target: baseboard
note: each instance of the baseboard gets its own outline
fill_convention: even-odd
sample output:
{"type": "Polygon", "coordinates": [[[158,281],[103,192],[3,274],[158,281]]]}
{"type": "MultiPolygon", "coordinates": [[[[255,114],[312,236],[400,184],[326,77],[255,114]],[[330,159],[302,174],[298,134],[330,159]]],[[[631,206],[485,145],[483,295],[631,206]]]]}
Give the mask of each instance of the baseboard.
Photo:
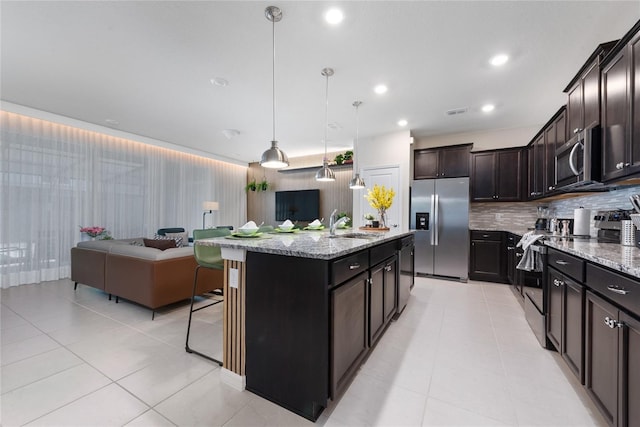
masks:
{"type": "Polygon", "coordinates": [[[242,376],[235,373],[225,368],[221,368],[220,378],[222,382],[232,387],[237,390],[242,391],[246,388],[246,376],[242,376]]]}

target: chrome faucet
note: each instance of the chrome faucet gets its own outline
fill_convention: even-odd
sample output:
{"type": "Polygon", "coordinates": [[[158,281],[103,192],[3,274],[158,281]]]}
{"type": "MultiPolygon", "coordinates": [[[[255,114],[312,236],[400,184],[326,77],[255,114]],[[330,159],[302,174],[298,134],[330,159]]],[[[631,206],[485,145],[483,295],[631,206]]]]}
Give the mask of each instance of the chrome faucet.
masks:
{"type": "Polygon", "coordinates": [[[350,218],[345,216],[338,219],[335,218],[338,209],[334,209],[330,216],[329,221],[330,236],[334,236],[335,235],[335,231],[338,226],[347,222],[351,219],[350,218]]]}

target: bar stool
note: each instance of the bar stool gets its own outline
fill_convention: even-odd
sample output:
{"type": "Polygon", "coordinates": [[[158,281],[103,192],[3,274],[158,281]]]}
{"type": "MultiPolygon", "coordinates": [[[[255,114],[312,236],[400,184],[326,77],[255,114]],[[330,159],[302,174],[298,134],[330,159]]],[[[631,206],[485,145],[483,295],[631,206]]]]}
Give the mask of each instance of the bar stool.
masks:
{"type": "MultiPolygon", "coordinates": [[[[194,304],[196,293],[198,274],[201,267],[216,270],[224,270],[224,264],[220,247],[199,245],[194,244],[194,254],[197,264],[195,273],[187,332],[185,350],[189,353],[194,353],[217,363],[222,367],[222,362],[208,355],[190,348],[189,344],[189,340],[192,317],[193,313],[219,303],[224,300],[216,300],[204,306],[194,309],[194,304]]],[[[193,236],[194,240],[204,239],[225,236],[230,234],[229,228],[218,228],[212,229],[193,230],[193,236]]]]}

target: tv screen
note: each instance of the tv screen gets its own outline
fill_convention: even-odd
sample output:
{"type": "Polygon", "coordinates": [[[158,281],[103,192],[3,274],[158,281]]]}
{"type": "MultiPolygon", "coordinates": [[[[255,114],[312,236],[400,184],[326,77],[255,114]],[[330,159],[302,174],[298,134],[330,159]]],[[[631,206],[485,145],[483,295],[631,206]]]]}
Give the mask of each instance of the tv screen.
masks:
{"type": "Polygon", "coordinates": [[[275,196],[275,213],[276,221],[283,221],[287,219],[294,221],[312,221],[319,218],[319,189],[313,189],[309,190],[287,191],[276,191],[275,196]]]}

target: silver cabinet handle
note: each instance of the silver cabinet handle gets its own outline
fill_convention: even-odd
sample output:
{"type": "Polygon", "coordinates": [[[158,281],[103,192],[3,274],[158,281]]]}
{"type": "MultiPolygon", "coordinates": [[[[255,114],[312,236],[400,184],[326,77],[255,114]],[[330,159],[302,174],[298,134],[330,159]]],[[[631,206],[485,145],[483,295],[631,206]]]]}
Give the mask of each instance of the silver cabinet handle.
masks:
{"type": "Polygon", "coordinates": [[[359,263],[355,263],[350,265],[349,264],[349,269],[352,270],[360,268],[360,264],[359,263]]]}
{"type": "Polygon", "coordinates": [[[557,264],[561,265],[565,266],[563,265],[568,265],[569,263],[565,261],[561,260],[557,260],[555,261],[556,263],[557,264]]]}
{"type": "Polygon", "coordinates": [[[392,269],[391,265],[386,265],[388,266],[385,266],[384,270],[387,271],[387,272],[392,270],[392,269]]]}
{"type": "Polygon", "coordinates": [[[621,295],[625,295],[629,293],[630,291],[625,290],[624,288],[620,288],[619,286],[615,285],[608,285],[607,288],[610,291],[621,295]]]}
{"type": "Polygon", "coordinates": [[[520,258],[524,255],[522,253],[516,253],[516,257],[520,258]]]}
{"type": "Polygon", "coordinates": [[[583,130],[580,128],[575,128],[573,131],[574,134],[576,134],[580,132],[581,131],[583,130]]]}
{"type": "Polygon", "coordinates": [[[562,281],[558,279],[554,279],[553,282],[553,283],[556,287],[560,287],[563,283],[562,281]]]}
{"type": "Polygon", "coordinates": [[[605,325],[612,329],[617,327],[618,328],[622,328],[624,325],[624,323],[608,317],[608,316],[604,318],[604,321],[605,325]]]}

